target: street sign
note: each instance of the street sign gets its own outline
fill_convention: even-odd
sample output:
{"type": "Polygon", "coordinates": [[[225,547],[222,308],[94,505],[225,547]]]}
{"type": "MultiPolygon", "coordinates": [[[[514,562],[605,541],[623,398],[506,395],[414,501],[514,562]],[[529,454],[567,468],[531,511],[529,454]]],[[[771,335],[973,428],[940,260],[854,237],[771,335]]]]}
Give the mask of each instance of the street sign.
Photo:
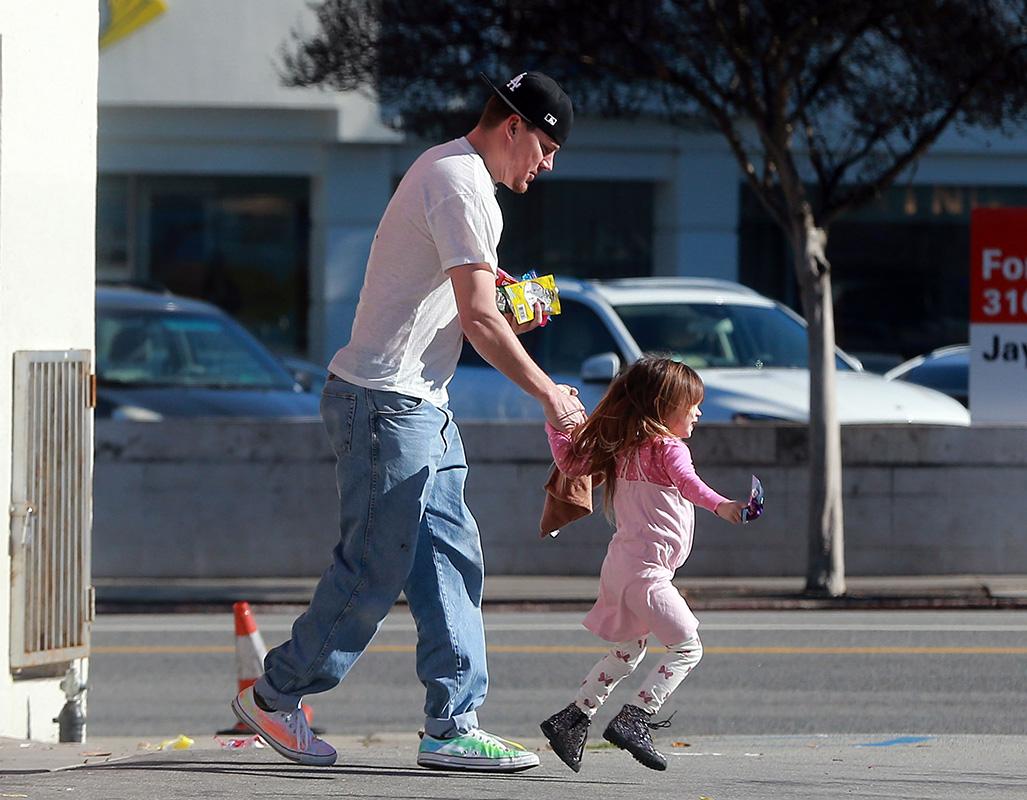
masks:
{"type": "Polygon", "coordinates": [[[996,209],[973,209],[971,217],[969,398],[972,423],[1027,423],[1027,208],[1000,208],[996,209]]]}

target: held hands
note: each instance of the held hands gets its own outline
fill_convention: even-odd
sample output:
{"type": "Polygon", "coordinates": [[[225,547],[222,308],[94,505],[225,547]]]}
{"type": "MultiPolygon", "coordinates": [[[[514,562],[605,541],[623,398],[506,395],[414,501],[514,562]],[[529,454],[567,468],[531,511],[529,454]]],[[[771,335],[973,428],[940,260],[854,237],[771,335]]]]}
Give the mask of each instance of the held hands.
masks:
{"type": "Polygon", "coordinates": [[[547,421],[555,428],[564,432],[568,433],[578,425],[585,421],[586,416],[584,408],[577,396],[579,391],[574,387],[563,384],[555,385],[555,390],[544,398],[541,402],[547,421]]]}
{"type": "Polygon", "coordinates": [[[733,524],[741,524],[741,511],[746,505],[740,502],[727,500],[718,505],[715,511],[717,516],[733,524]]]}

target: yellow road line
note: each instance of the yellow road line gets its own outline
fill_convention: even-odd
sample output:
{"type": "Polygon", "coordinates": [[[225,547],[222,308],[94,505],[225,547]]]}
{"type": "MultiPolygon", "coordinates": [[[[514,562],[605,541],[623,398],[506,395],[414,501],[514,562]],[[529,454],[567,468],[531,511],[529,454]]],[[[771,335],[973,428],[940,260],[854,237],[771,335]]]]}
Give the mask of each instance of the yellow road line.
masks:
{"type": "MultiPolygon", "coordinates": [[[[707,654],[758,655],[1027,655],[1027,647],[915,646],[712,646],[703,648],[707,654]]],[[[120,645],[116,646],[93,646],[91,652],[98,655],[119,654],[146,655],[171,654],[195,655],[210,654],[230,654],[236,652],[232,646],[162,645],[120,645]]],[[[532,654],[599,654],[607,652],[608,648],[600,646],[534,645],[490,645],[487,650],[491,653],[532,654]]],[[[398,644],[394,645],[383,644],[369,646],[367,653],[415,653],[415,645],[398,644]]],[[[653,649],[657,651],[663,649],[657,646],[653,649]]]]}

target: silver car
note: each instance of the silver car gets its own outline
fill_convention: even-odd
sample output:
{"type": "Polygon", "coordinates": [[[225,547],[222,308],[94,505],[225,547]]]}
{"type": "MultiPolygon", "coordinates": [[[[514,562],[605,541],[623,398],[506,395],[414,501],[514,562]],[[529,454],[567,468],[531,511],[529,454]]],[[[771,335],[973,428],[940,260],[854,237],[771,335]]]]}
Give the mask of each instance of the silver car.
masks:
{"type": "MultiPolygon", "coordinates": [[[[667,354],[695,368],[707,387],[702,413],[705,421],[808,421],[809,380],[806,323],[790,309],[740,284],[712,279],[670,278],[639,278],[604,281],[557,278],[563,312],[548,325],[520,337],[535,361],[557,382],[578,386],[585,408],[593,408],[618,370],[647,353],[667,354]]],[[[960,403],[938,392],[864,372],[860,362],[838,349],[836,364],[839,420],[844,424],[875,423],[920,423],[969,425],[968,412],[960,403]]],[[[458,420],[542,420],[539,404],[484,362],[467,343],[450,388],[450,405],[458,420]]]]}

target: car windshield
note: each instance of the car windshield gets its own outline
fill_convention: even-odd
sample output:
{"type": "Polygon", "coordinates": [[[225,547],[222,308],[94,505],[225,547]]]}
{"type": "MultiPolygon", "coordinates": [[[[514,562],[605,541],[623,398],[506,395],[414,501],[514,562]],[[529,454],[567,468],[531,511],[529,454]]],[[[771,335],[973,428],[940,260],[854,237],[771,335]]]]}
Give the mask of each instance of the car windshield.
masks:
{"type": "Polygon", "coordinates": [[[97,345],[98,379],[103,383],[133,386],[237,389],[293,389],[293,379],[248,334],[229,320],[207,315],[135,311],[100,312],[97,318],[97,345]]]}
{"type": "MultiPolygon", "coordinates": [[[[711,368],[808,368],[806,328],[799,322],[776,306],[736,305],[724,303],[660,303],[646,304],[618,305],[616,311],[643,352],[670,354],[674,358],[696,369],[711,368]]],[[[836,362],[839,369],[851,369],[840,357],[836,362]]]]}

